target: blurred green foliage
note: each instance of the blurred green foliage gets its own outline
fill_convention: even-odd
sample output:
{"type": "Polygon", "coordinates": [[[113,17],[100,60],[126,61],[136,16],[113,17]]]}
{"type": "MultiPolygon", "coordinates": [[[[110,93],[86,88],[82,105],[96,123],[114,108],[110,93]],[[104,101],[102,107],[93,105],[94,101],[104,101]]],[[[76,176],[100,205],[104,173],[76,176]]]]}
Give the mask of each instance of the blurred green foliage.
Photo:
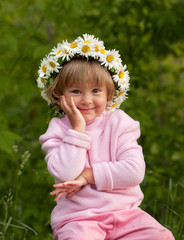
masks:
{"type": "Polygon", "coordinates": [[[93,34],[103,40],[108,49],[119,49],[123,61],[127,64],[131,79],[131,89],[128,100],[122,105],[122,109],[135,119],[140,121],[142,133],[140,140],[144,152],[147,169],[145,179],[141,186],[145,195],[142,207],[164,224],[173,230],[177,239],[183,239],[182,227],[184,215],[183,194],[184,179],[183,175],[184,169],[184,84],[183,80],[184,76],[184,0],[103,0],[99,1],[95,0],[57,0],[53,1],[49,0],[1,0],[0,5],[0,98],[0,185],[1,206],[0,211],[0,239],[52,239],[49,225],[50,213],[54,205],[53,201],[48,194],[52,189],[53,179],[48,173],[38,139],[41,134],[45,132],[47,125],[48,106],[41,98],[36,85],[37,72],[41,59],[59,42],[66,39],[71,40],[84,33],[93,34]],[[25,161],[25,151],[30,151],[31,157],[25,161]],[[11,194],[7,195],[10,190],[11,194]]]}

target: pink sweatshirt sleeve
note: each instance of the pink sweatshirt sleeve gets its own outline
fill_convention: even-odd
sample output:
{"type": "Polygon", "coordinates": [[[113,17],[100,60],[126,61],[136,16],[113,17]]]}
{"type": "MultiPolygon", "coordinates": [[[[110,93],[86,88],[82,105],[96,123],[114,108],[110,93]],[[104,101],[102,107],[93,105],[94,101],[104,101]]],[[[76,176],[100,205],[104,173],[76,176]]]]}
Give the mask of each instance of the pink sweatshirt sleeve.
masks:
{"type": "Polygon", "coordinates": [[[48,169],[50,173],[58,182],[62,182],[74,179],[79,176],[82,171],[83,171],[87,156],[87,151],[90,147],[90,142],[91,140],[89,136],[83,133],[77,132],[71,129],[67,129],[63,128],[62,123],[60,119],[55,118],[52,119],[46,132],[46,133],[42,135],[39,139],[42,146],[42,150],[46,153],[45,160],[47,163],[48,169]]]}
{"type": "Polygon", "coordinates": [[[110,138],[112,139],[111,146],[111,152],[115,157],[115,159],[108,162],[104,161],[102,163],[92,164],[93,172],[96,186],[98,190],[110,190],[126,188],[130,187],[134,187],[140,184],[144,178],[145,170],[145,164],[141,146],[138,145],[137,140],[140,136],[140,131],[139,122],[132,120],[128,115],[124,115],[123,119],[118,116],[115,118],[113,118],[113,123],[105,130],[109,131],[110,138]]]}

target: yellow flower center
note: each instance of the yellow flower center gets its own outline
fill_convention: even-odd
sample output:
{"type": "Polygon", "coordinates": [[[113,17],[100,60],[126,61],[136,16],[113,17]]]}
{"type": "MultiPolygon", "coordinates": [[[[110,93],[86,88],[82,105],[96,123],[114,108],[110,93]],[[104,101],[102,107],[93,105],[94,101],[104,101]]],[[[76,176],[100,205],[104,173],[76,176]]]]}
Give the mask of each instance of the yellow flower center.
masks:
{"type": "Polygon", "coordinates": [[[99,50],[99,49],[98,45],[95,45],[94,49],[95,47],[95,52],[98,52],[99,50]]]}
{"type": "Polygon", "coordinates": [[[42,70],[45,74],[46,72],[46,66],[44,64],[42,67],[42,70]]]}
{"type": "Polygon", "coordinates": [[[123,84],[121,85],[125,84],[125,82],[124,80],[121,84],[123,84]]]}
{"type": "Polygon", "coordinates": [[[87,53],[88,52],[90,48],[86,45],[82,47],[82,51],[85,53],[87,53]]]}
{"type": "Polygon", "coordinates": [[[120,92],[118,95],[118,96],[122,96],[124,92],[120,92]]]}
{"type": "Polygon", "coordinates": [[[106,58],[106,59],[108,62],[112,62],[113,60],[113,56],[112,55],[108,55],[106,58]]]}
{"type": "Polygon", "coordinates": [[[53,62],[49,62],[49,65],[53,68],[55,68],[55,63],[53,62]]]}
{"type": "Polygon", "coordinates": [[[76,48],[77,46],[77,42],[73,42],[70,46],[72,48],[76,48]]]}
{"type": "Polygon", "coordinates": [[[105,50],[103,49],[102,49],[99,51],[103,54],[105,54],[105,50]]]}
{"type": "Polygon", "coordinates": [[[61,48],[59,51],[58,49],[57,55],[61,53],[61,48]]]}
{"type": "Polygon", "coordinates": [[[41,78],[41,82],[44,83],[45,81],[45,79],[43,78],[41,78]]]}
{"type": "Polygon", "coordinates": [[[124,77],[124,72],[122,71],[119,72],[119,77],[120,79],[124,77]]]}
{"type": "Polygon", "coordinates": [[[84,43],[86,44],[90,44],[92,43],[88,40],[85,40],[84,43]]]}
{"type": "Polygon", "coordinates": [[[65,54],[69,54],[70,53],[66,50],[65,49],[65,54]]]}
{"type": "Polygon", "coordinates": [[[117,105],[117,103],[114,103],[112,106],[112,108],[115,108],[117,105]]]}

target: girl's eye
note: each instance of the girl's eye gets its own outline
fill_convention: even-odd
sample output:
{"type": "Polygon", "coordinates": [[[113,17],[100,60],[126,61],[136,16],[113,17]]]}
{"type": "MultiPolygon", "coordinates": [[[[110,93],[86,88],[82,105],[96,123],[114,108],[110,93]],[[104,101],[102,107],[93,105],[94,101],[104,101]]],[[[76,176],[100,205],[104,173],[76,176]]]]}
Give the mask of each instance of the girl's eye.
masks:
{"type": "Polygon", "coordinates": [[[93,89],[92,92],[94,93],[98,93],[99,91],[99,89],[93,89]]]}
{"type": "Polygon", "coordinates": [[[80,91],[78,90],[73,90],[73,93],[76,94],[80,94],[80,91]]]}

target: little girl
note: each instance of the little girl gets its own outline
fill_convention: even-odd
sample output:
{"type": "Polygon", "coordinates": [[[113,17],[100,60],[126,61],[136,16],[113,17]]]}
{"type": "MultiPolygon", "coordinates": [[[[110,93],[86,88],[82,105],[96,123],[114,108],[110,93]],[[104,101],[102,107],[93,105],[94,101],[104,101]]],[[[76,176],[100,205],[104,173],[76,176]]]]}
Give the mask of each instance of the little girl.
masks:
{"type": "Polygon", "coordinates": [[[139,208],[144,196],[139,185],[143,180],[145,172],[145,164],[141,148],[136,141],[140,136],[139,122],[134,120],[121,110],[116,110],[125,99],[129,86],[129,75],[122,63],[119,53],[115,50],[107,51],[101,41],[92,35],[85,34],[71,43],[66,41],[57,45],[47,57],[42,60],[39,72],[38,85],[42,89],[42,95],[52,106],[57,106],[59,111],[64,113],[63,117],[51,119],[47,132],[40,137],[41,148],[46,154],[45,159],[50,173],[55,179],[54,191],[50,195],[56,195],[55,200],[57,204],[51,214],[51,224],[55,240],[103,240],[107,239],[142,240],[173,240],[174,238],[171,232],[158,223],[155,219],[139,208]]]}

